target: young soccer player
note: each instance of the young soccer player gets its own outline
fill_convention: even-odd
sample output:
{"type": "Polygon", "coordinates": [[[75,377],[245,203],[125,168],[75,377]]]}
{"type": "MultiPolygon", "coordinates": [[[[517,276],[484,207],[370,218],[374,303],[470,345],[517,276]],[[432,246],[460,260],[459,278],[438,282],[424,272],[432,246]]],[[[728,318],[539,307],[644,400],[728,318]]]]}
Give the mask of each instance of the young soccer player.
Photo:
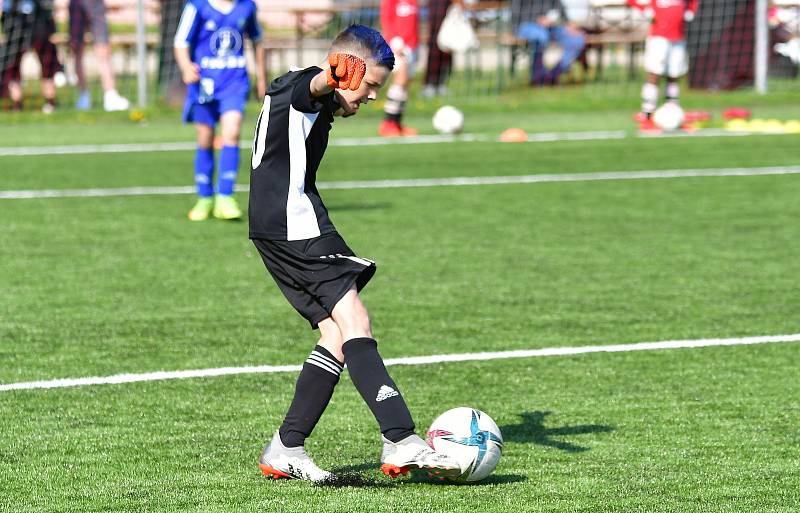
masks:
{"type": "Polygon", "coordinates": [[[399,389],[385,368],[372,333],[369,315],[358,293],[376,272],[375,262],[357,257],[337,232],[315,184],[317,171],[326,149],[334,115],[349,116],[357,113],[361,105],[375,99],[394,66],[394,55],[379,32],[361,25],[352,25],[334,39],[326,63],[285,74],[271,82],[257,123],[253,149],[249,211],[249,233],[266,267],[291,305],[320,333],[319,341],[305,362],[297,380],[294,397],[283,422],[259,458],[260,469],[267,476],[323,481],[333,478],[331,473],[320,469],[305,452],[304,444],[327,406],[346,363],[352,381],[377,420],[383,436],[382,472],[393,477],[416,468],[446,474],[458,472],[458,464],[448,457],[433,451],[414,431],[415,425],[399,389]]]}
{"type": "Polygon", "coordinates": [[[659,83],[662,77],[666,77],[666,101],[678,103],[680,95],[679,79],[688,72],[688,62],[685,37],[685,22],[692,22],[698,9],[698,0],[627,0],[628,4],[641,10],[652,22],[645,46],[644,66],[647,76],[641,92],[641,112],[638,118],[640,122],[640,130],[644,132],[660,131],[651,118],[658,105],[659,97],[659,83]]]}
{"type": "Polygon", "coordinates": [[[187,216],[193,221],[204,221],[212,215],[216,218],[229,220],[240,219],[243,215],[233,195],[239,164],[239,139],[245,103],[250,89],[244,52],[244,36],[248,36],[254,44],[258,95],[262,98],[266,88],[265,49],[261,44],[261,31],[256,18],[256,3],[252,0],[188,0],[181,16],[174,43],[176,60],[188,89],[183,116],[185,122],[194,122],[197,134],[197,147],[195,161],[195,180],[199,198],[187,216]],[[215,193],[213,182],[214,170],[214,136],[216,122],[220,122],[222,146],[220,153],[218,179],[215,193]]]}
{"type": "Polygon", "coordinates": [[[384,110],[385,116],[379,128],[379,135],[385,137],[408,136],[418,135],[417,129],[402,125],[402,118],[408,98],[410,82],[414,75],[414,68],[416,61],[418,38],[418,8],[416,0],[381,0],[381,26],[383,35],[388,41],[396,59],[394,72],[392,78],[392,83],[388,90],[384,110]]]}

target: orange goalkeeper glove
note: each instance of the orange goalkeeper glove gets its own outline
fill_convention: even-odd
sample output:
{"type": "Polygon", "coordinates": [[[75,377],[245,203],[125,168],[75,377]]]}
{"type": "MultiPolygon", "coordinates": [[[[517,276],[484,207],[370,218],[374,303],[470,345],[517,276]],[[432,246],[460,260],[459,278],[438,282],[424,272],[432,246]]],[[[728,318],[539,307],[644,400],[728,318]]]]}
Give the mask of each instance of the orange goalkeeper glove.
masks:
{"type": "Polygon", "coordinates": [[[366,72],[366,63],[360,58],[349,54],[341,53],[335,53],[328,56],[329,68],[327,72],[327,84],[334,89],[349,89],[354,91],[359,88],[366,72]]]}

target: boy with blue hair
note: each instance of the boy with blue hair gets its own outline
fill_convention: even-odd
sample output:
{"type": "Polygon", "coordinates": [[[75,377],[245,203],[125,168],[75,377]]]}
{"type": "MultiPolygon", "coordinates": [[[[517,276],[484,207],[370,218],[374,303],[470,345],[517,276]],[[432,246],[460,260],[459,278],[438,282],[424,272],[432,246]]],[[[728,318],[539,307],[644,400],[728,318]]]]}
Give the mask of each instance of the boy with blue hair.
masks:
{"type": "Polygon", "coordinates": [[[396,383],[390,378],[372,335],[370,317],[358,293],[376,272],[375,262],[356,256],[333,226],[316,186],[316,175],[328,143],[328,135],[335,117],[356,115],[361,105],[376,99],[394,66],[394,54],[379,32],[361,25],[353,25],[335,37],[324,64],[289,72],[270,83],[256,127],[252,158],[249,212],[250,235],[266,267],[291,305],[321,334],[318,342],[305,362],[296,382],[294,397],[283,422],[261,454],[259,465],[263,474],[277,478],[293,478],[318,482],[333,479],[333,474],[318,467],[304,450],[304,445],[327,406],[346,363],[352,381],[379,424],[383,443],[381,470],[392,478],[418,468],[441,476],[461,472],[458,464],[450,457],[434,451],[415,432],[414,422],[396,383]]]}
{"type": "Polygon", "coordinates": [[[174,38],[174,53],[184,81],[187,85],[187,94],[183,116],[184,122],[193,122],[197,130],[197,147],[195,159],[195,180],[199,199],[188,215],[191,221],[207,220],[212,214],[216,218],[230,220],[242,218],[242,213],[233,195],[239,164],[239,139],[245,103],[250,89],[244,52],[244,37],[248,36],[254,45],[258,95],[262,98],[266,90],[265,48],[260,44],[262,34],[256,16],[256,5],[253,0],[187,0],[174,38]],[[219,159],[219,170],[215,195],[213,180],[214,172],[214,144],[215,126],[220,122],[222,146],[219,159]]]}

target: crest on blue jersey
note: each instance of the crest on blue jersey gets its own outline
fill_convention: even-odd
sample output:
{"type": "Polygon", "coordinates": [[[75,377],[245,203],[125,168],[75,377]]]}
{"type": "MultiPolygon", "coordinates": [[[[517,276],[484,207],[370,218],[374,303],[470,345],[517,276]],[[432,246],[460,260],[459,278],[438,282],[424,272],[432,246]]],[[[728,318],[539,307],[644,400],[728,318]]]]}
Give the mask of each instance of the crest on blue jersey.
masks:
{"type": "Polygon", "coordinates": [[[212,35],[209,42],[212,52],[216,55],[222,57],[235,54],[241,50],[242,46],[242,35],[237,31],[228,27],[222,27],[213,34],[212,35]]]}

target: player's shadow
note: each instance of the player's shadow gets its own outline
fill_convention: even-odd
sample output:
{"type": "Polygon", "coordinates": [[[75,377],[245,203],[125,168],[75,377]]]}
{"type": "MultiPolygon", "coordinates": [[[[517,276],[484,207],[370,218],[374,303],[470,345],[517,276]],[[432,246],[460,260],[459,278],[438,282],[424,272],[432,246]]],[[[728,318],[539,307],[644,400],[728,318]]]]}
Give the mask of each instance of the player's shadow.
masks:
{"type": "Polygon", "coordinates": [[[338,488],[346,487],[359,488],[393,488],[399,483],[380,474],[379,466],[373,463],[364,463],[362,464],[341,466],[331,469],[332,473],[337,477],[334,480],[318,483],[319,486],[338,488]],[[368,472],[376,477],[364,475],[368,472]]]}
{"type": "Polygon", "coordinates": [[[439,480],[425,477],[421,475],[412,476],[409,482],[420,483],[427,483],[432,485],[449,486],[468,486],[473,487],[480,486],[506,484],[526,481],[528,477],[524,475],[516,474],[498,474],[494,473],[479,481],[471,482],[454,482],[446,480],[439,480]]]}
{"type": "Polygon", "coordinates": [[[504,441],[527,443],[532,443],[558,449],[567,452],[583,452],[589,449],[570,442],[553,438],[596,433],[604,433],[614,431],[613,427],[606,425],[591,424],[545,428],[545,418],[553,412],[547,411],[534,411],[521,413],[521,422],[500,427],[504,441]]]}
{"type": "MultiPolygon", "coordinates": [[[[364,463],[364,464],[341,466],[331,470],[337,476],[335,480],[319,483],[318,486],[337,488],[347,487],[358,488],[393,488],[406,483],[425,483],[433,485],[458,485],[462,484],[427,477],[421,474],[413,474],[408,477],[393,479],[380,475],[379,467],[373,463],[364,463]],[[363,475],[368,472],[370,476],[363,475]]],[[[514,474],[493,474],[484,480],[474,483],[464,483],[464,485],[475,486],[504,484],[524,481],[528,478],[522,475],[514,474]]]]}

